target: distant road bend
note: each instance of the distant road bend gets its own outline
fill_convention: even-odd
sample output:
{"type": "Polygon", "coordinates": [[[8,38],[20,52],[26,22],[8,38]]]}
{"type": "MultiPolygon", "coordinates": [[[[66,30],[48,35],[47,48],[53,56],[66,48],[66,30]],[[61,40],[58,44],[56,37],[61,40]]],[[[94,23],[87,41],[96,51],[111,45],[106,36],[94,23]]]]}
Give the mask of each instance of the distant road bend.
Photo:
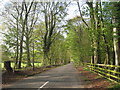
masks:
{"type": "Polygon", "coordinates": [[[34,76],[29,77],[14,83],[8,86],[2,87],[5,88],[14,88],[13,90],[15,90],[16,87],[16,90],[20,88],[22,89],[23,88],[37,88],[37,90],[40,90],[42,88],[83,88],[82,83],[81,85],[79,74],[78,72],[71,63],[69,64],[55,68],[56,69],[52,69],[36,75],[34,76]]]}

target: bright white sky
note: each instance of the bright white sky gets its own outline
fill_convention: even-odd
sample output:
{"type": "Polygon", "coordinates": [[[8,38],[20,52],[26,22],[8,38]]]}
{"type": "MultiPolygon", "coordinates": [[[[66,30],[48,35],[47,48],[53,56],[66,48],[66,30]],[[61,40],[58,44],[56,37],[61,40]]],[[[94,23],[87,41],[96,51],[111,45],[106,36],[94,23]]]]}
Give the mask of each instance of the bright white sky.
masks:
{"type": "MultiPolygon", "coordinates": [[[[79,14],[75,11],[78,10],[77,4],[76,1],[72,1],[74,2],[71,2],[71,4],[68,9],[68,14],[69,14],[66,18],[66,19],[70,19],[76,16],[77,15],[79,14]]],[[[4,8],[4,6],[10,1],[8,0],[0,0],[0,13],[4,8]]],[[[2,42],[2,38],[3,38],[1,34],[1,32],[0,35],[0,45],[2,42]]],[[[0,20],[1,21],[0,24],[1,26],[2,21],[3,21],[1,17],[0,20]]],[[[2,30],[0,29],[0,33],[2,30]]]]}
{"type": "MultiPolygon", "coordinates": [[[[70,19],[80,14],[76,10],[78,10],[77,3],[76,2],[77,0],[63,0],[63,1],[72,1],[70,6],[69,6],[69,8],[68,8],[68,14],[70,14],[66,17],[67,20],[70,19]]],[[[5,5],[10,1],[19,1],[19,0],[0,0],[0,14],[2,9],[3,10],[5,5]]],[[[1,33],[0,33],[0,45],[2,41],[2,36],[1,33]]],[[[0,27],[3,20],[2,20],[3,18],[0,17],[0,27]]],[[[80,1],[80,4],[83,4],[83,1],[85,2],[85,0],[79,0],[80,1]]],[[[109,0],[101,0],[101,1],[109,1],[109,0]]],[[[120,1],[120,0],[113,0],[113,1],[120,1]]],[[[62,0],[57,0],[57,1],[62,1],[62,0]]],[[[46,1],[46,0],[42,0],[42,1],[46,1]]],[[[96,0],[93,0],[93,1],[96,1],[96,0]]],[[[0,29],[0,32],[1,32],[1,29],[0,29]]],[[[49,2],[50,0],[48,0],[49,2]]],[[[37,1],[40,1],[40,0],[37,1]]],[[[21,0],[20,0],[21,1],[21,0]]],[[[28,0],[29,1],[29,0],[28,0]]],[[[56,1],[56,0],[55,0],[56,1]]],[[[112,1],[112,0],[111,0],[112,1]]]]}
{"type": "MultiPolygon", "coordinates": [[[[76,1],[72,1],[68,11],[69,16],[68,14],[67,18],[69,19],[75,16],[76,15],[75,10],[77,10],[78,9],[76,1]]],[[[3,10],[4,6],[11,0],[0,0],[0,11],[3,10]]],[[[77,14],[78,14],[78,13],[77,12],[77,14]]]]}

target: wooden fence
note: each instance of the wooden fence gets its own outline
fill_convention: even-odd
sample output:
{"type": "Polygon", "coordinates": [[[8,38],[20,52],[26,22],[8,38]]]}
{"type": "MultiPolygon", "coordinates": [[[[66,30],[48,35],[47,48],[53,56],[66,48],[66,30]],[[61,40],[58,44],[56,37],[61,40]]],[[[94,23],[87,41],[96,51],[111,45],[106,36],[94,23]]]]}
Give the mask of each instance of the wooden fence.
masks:
{"type": "Polygon", "coordinates": [[[98,64],[85,63],[85,66],[91,70],[92,71],[100,75],[105,78],[109,79],[109,80],[114,82],[120,84],[120,66],[112,65],[98,64]]]}

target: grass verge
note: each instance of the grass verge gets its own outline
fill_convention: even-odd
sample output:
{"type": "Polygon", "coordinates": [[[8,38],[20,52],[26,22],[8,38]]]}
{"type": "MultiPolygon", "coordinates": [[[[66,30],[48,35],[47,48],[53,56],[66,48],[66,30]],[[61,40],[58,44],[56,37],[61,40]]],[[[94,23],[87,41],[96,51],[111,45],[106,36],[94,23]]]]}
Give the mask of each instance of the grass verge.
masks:
{"type": "Polygon", "coordinates": [[[120,88],[120,84],[115,84],[110,86],[109,85],[108,90],[119,90],[120,88]]]}

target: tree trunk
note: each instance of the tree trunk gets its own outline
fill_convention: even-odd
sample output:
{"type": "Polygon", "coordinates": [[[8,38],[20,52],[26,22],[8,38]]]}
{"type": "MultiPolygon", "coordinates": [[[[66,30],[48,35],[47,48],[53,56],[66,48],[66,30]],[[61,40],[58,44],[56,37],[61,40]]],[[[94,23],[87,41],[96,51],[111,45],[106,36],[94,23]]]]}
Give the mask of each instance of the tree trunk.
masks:
{"type": "Polygon", "coordinates": [[[33,44],[33,71],[35,71],[34,62],[34,41],[33,44]]]}
{"type": "Polygon", "coordinates": [[[118,62],[120,66],[120,23],[119,25],[118,36],[119,36],[118,41],[118,56],[119,62],[118,62]]]}
{"type": "Polygon", "coordinates": [[[112,61],[113,59],[112,63],[113,61],[112,65],[115,65],[115,52],[114,47],[113,45],[112,57],[112,61]]]}
{"type": "Polygon", "coordinates": [[[111,60],[110,55],[110,49],[108,45],[108,43],[105,35],[103,35],[105,44],[106,44],[106,52],[107,50],[106,57],[106,64],[110,64],[110,58],[111,60]]]}
{"type": "Polygon", "coordinates": [[[18,31],[19,31],[18,24],[18,17],[17,19],[17,23],[16,21],[17,25],[17,40],[16,51],[16,57],[14,69],[14,71],[17,66],[18,62],[19,50],[19,35],[18,37],[19,32],[18,31]]]}
{"type": "Polygon", "coordinates": [[[22,56],[23,52],[23,34],[21,39],[20,46],[20,57],[18,63],[18,68],[21,69],[22,56]]]}
{"type": "MultiPolygon", "coordinates": [[[[113,40],[114,47],[115,57],[115,65],[119,65],[118,58],[119,60],[118,55],[118,42],[116,41],[118,41],[116,37],[114,37],[113,40]]],[[[117,36],[116,32],[116,28],[113,28],[114,36],[117,36]]]]}
{"type": "Polygon", "coordinates": [[[29,41],[29,37],[26,38],[26,42],[27,54],[27,66],[31,66],[30,58],[30,54],[29,45],[30,45],[29,41]]]}
{"type": "Polygon", "coordinates": [[[18,68],[21,69],[22,56],[23,52],[23,43],[24,31],[25,27],[24,29],[25,26],[23,24],[22,36],[21,35],[20,46],[20,57],[18,63],[18,68]]]}
{"type": "Polygon", "coordinates": [[[6,70],[6,71],[11,72],[13,72],[13,70],[11,66],[11,61],[6,61],[4,62],[4,66],[6,70]]]}

